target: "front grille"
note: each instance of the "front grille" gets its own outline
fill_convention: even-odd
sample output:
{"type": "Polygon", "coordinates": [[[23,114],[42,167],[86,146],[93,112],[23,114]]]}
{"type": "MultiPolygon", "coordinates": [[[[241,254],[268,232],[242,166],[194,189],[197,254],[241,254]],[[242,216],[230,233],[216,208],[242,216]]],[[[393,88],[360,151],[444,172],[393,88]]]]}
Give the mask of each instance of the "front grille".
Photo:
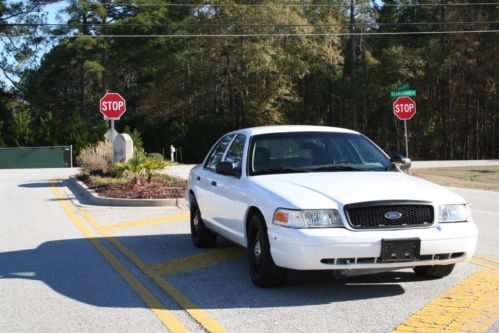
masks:
{"type": "MultiPolygon", "coordinates": [[[[353,266],[361,264],[384,264],[379,257],[359,257],[355,258],[324,258],[320,260],[321,263],[331,265],[335,265],[342,266],[346,265],[353,266]]],[[[438,261],[456,259],[463,257],[466,254],[463,252],[456,253],[432,254],[418,256],[420,257],[413,261],[415,262],[426,261],[438,261]]],[[[403,265],[409,262],[402,262],[403,265]]]]}
{"type": "Polygon", "coordinates": [[[345,211],[348,221],[352,228],[359,229],[399,228],[414,227],[422,227],[432,225],[434,220],[434,208],[429,202],[403,202],[391,201],[389,202],[372,202],[352,204],[345,206],[345,211]],[[398,216],[397,218],[388,219],[387,215],[398,216]]]}

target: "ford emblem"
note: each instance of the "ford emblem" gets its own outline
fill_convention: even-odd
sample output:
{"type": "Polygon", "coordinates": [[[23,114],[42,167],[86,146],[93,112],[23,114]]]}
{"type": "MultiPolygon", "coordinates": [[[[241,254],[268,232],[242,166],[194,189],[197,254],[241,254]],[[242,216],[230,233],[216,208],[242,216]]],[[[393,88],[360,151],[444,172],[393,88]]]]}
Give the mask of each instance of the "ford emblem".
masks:
{"type": "Polygon", "coordinates": [[[384,214],[384,216],[385,218],[391,220],[396,220],[401,218],[403,214],[397,211],[389,211],[384,214]]]}

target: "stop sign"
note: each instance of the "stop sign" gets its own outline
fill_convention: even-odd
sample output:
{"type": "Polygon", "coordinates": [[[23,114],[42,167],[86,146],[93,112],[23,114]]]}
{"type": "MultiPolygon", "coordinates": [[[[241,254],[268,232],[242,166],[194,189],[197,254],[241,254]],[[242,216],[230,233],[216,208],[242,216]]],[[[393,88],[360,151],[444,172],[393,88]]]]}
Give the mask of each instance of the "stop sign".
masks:
{"type": "Polygon", "coordinates": [[[120,118],[126,110],[126,102],[124,98],[120,94],[116,93],[106,93],[106,95],[100,99],[100,111],[107,119],[116,120],[120,119],[120,118]]]}
{"type": "Polygon", "coordinates": [[[401,120],[409,120],[415,115],[416,111],[416,102],[409,97],[403,96],[398,98],[397,98],[395,102],[393,104],[393,112],[397,118],[398,117],[401,120]]]}

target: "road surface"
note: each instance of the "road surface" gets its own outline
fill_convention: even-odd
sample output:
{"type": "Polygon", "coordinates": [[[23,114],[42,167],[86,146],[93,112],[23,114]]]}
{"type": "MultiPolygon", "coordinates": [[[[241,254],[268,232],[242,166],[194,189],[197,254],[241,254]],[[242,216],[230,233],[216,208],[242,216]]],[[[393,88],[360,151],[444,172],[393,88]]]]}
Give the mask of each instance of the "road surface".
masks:
{"type": "Polygon", "coordinates": [[[386,332],[394,330],[451,328],[474,331],[497,331],[498,309],[491,306],[491,297],[499,297],[498,250],[499,193],[475,190],[455,189],[472,204],[480,232],[480,240],[477,253],[482,257],[471,262],[458,265],[450,276],[441,280],[425,281],[419,279],[409,270],[332,281],[330,272],[291,272],[288,283],[284,288],[260,289],[253,286],[248,275],[244,252],[226,241],[219,241],[217,247],[211,250],[196,249],[191,245],[187,210],[172,208],[127,208],[81,207],[62,182],[49,182],[55,178],[65,178],[74,171],[66,169],[46,169],[42,170],[5,170],[0,173],[0,209],[3,213],[0,225],[0,325],[5,332],[37,331],[46,332],[73,330],[95,332],[145,331],[150,332],[176,331],[285,332],[386,332]]]}

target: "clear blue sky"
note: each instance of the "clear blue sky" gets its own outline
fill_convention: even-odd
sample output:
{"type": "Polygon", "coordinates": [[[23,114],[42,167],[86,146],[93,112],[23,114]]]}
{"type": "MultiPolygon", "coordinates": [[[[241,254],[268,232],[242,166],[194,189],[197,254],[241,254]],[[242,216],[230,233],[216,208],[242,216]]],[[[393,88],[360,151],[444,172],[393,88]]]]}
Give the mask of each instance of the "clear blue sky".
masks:
{"type": "MultiPolygon", "coordinates": [[[[57,18],[57,16],[64,7],[68,5],[67,1],[60,1],[50,4],[44,6],[42,10],[47,13],[47,23],[58,23],[59,21],[57,18]]],[[[4,84],[7,87],[11,87],[10,81],[7,80],[4,75],[0,71],[0,82],[4,84]]],[[[38,62],[46,51],[53,46],[53,44],[46,48],[39,51],[37,61],[38,62]]],[[[12,63],[15,61],[11,56],[7,59],[12,63]]],[[[7,0],[7,4],[8,3],[18,2],[19,1],[7,0]]],[[[0,38],[0,48],[4,47],[3,46],[3,42],[0,38]]]]}

